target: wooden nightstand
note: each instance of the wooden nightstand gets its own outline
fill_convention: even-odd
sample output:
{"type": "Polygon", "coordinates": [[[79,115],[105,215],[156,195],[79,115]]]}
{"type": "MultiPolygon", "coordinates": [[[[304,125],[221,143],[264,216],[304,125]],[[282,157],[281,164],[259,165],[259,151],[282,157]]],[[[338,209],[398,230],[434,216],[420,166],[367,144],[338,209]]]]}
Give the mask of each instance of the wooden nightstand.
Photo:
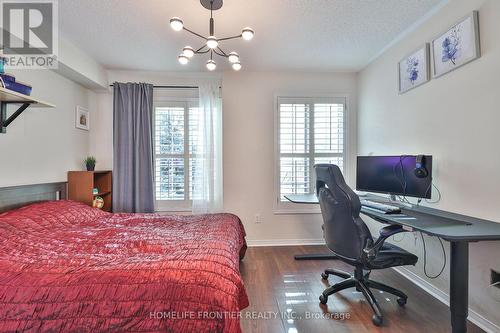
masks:
{"type": "Polygon", "coordinates": [[[103,210],[110,212],[112,211],[112,171],[68,171],[68,199],[84,203],[92,206],[92,204],[94,197],[99,196],[103,198],[104,202],[103,210]],[[93,188],[97,188],[99,192],[98,194],[93,194],[93,188]]]}

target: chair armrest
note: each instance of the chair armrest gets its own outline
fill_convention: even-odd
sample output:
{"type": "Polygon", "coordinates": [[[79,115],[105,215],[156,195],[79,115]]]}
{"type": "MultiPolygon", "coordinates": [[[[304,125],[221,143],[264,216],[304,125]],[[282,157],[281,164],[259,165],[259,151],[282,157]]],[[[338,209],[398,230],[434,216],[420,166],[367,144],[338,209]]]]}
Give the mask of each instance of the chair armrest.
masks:
{"type": "Polygon", "coordinates": [[[375,243],[371,242],[366,244],[365,248],[363,250],[365,260],[369,261],[373,260],[376,256],[378,252],[383,245],[386,239],[396,234],[403,232],[408,232],[400,225],[390,225],[383,228],[379,231],[380,235],[378,239],[377,239],[375,243]]]}
{"type": "Polygon", "coordinates": [[[385,239],[393,235],[398,233],[405,232],[405,231],[401,225],[390,225],[383,228],[379,230],[380,237],[385,239]]]}

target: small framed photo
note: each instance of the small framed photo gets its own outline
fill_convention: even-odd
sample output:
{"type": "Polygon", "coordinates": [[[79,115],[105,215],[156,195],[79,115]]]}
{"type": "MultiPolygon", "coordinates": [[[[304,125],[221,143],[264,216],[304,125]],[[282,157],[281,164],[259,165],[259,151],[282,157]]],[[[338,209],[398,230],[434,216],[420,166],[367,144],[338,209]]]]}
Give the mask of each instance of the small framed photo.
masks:
{"type": "Polygon", "coordinates": [[[476,10],[462,19],[448,30],[440,35],[432,41],[432,50],[433,78],[438,77],[456,69],[480,57],[480,44],[479,25],[478,12],[476,10]]]}
{"type": "Polygon", "coordinates": [[[429,44],[427,43],[401,60],[398,65],[399,83],[399,93],[402,94],[425,83],[429,81],[430,77],[430,67],[429,44]]]}
{"type": "Polygon", "coordinates": [[[76,117],[75,115],[76,128],[82,129],[87,131],[90,129],[90,125],[89,112],[88,110],[80,106],[77,106],[76,109],[76,117]]]}

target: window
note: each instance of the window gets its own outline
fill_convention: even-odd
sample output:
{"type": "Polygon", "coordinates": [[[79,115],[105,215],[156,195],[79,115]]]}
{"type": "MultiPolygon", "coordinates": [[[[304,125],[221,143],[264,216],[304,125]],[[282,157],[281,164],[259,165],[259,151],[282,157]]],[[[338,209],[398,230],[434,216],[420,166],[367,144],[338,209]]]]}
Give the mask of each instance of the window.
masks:
{"type": "Polygon", "coordinates": [[[163,211],[191,210],[194,183],[193,179],[198,166],[197,154],[200,150],[197,136],[200,116],[197,100],[192,99],[181,102],[175,101],[155,103],[154,126],[155,148],[155,195],[157,210],[163,211]]]}
{"type": "Polygon", "coordinates": [[[284,196],[288,194],[303,194],[314,193],[315,185],[313,165],[320,163],[328,163],[337,164],[343,171],[345,158],[345,120],[346,98],[299,98],[277,97],[277,148],[277,204],[278,209],[292,206],[284,196]]]}

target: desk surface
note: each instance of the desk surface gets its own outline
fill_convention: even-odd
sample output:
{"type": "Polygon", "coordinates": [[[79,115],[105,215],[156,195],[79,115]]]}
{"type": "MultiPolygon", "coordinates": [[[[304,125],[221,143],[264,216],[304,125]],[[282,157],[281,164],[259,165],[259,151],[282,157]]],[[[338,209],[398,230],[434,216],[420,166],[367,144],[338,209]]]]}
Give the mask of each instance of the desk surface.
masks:
{"type": "MultiPolygon", "coordinates": [[[[401,214],[388,214],[380,213],[362,206],[361,213],[383,223],[404,225],[427,234],[437,236],[450,241],[465,241],[469,242],[491,240],[500,240],[500,223],[435,209],[427,207],[413,205],[411,208],[401,205],[396,202],[389,202],[389,200],[383,197],[372,195],[359,198],[401,206],[401,214]]],[[[287,195],[286,198],[292,202],[304,204],[318,204],[318,200],[315,194],[308,194],[304,195],[287,195]]]]}

